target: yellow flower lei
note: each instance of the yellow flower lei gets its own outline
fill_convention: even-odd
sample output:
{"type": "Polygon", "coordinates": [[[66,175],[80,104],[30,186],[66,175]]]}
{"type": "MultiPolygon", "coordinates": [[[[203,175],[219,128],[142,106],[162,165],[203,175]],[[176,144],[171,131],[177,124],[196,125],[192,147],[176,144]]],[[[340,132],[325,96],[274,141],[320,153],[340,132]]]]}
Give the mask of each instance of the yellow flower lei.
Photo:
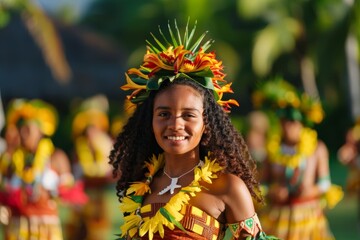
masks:
{"type": "Polygon", "coordinates": [[[308,128],[304,128],[301,133],[300,141],[295,147],[295,154],[289,155],[282,153],[281,148],[281,136],[277,135],[272,136],[267,144],[267,149],[269,156],[270,162],[279,164],[280,165],[292,168],[296,168],[304,158],[311,156],[314,152],[316,148],[317,144],[317,135],[316,131],[308,128]]]}
{"type": "Polygon", "coordinates": [[[143,197],[147,193],[151,193],[151,190],[149,186],[153,177],[159,169],[163,167],[164,163],[163,155],[160,154],[159,157],[153,156],[150,162],[145,162],[145,166],[148,170],[145,176],[147,181],[143,182],[135,182],[127,189],[126,194],[122,200],[120,208],[123,213],[127,214],[124,218],[124,223],[121,227],[121,233],[120,237],[124,237],[128,234],[132,238],[137,232],[141,237],[148,233],[149,240],[152,240],[154,233],[159,232],[160,236],[164,239],[164,225],[170,229],[173,230],[175,226],[181,229],[184,229],[179,222],[183,217],[180,211],[184,205],[188,204],[190,197],[194,197],[196,193],[201,191],[201,186],[199,182],[201,180],[211,184],[213,178],[217,178],[216,172],[220,171],[222,167],[214,161],[216,160],[211,161],[206,157],[203,165],[194,169],[194,179],[191,184],[183,188],[168,201],[164,207],[160,208],[154,216],[142,218],[140,213],[146,211],[149,206],[150,205],[142,206],[143,197]]]}
{"type": "Polygon", "coordinates": [[[95,149],[94,152],[90,149],[87,139],[84,137],[78,137],[75,142],[77,156],[78,156],[81,167],[83,169],[85,176],[91,176],[89,177],[100,176],[105,176],[108,170],[108,164],[105,160],[107,156],[101,151],[99,149],[95,149]]]}
{"type": "Polygon", "coordinates": [[[14,152],[13,157],[13,162],[15,169],[15,174],[22,179],[25,183],[32,183],[38,175],[42,173],[54,150],[54,146],[52,142],[49,138],[45,138],[40,140],[38,147],[35,154],[33,163],[31,167],[25,169],[25,157],[27,152],[24,149],[20,148],[14,152]]]}

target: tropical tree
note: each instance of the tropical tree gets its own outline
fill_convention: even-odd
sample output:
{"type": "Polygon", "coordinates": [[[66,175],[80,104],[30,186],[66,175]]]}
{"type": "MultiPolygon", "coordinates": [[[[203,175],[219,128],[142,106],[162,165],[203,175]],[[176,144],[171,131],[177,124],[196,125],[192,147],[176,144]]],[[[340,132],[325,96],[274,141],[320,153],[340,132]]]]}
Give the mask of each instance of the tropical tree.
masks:
{"type": "MultiPolygon", "coordinates": [[[[266,24],[258,30],[254,42],[252,57],[253,69],[256,74],[261,77],[266,77],[274,73],[276,64],[283,56],[291,57],[290,62],[295,64],[295,74],[299,74],[304,88],[306,92],[315,97],[319,95],[316,82],[316,72],[319,54],[318,49],[323,42],[333,40],[326,38],[331,30],[344,20],[349,9],[342,1],[336,0],[325,0],[319,1],[297,0],[238,0],[238,8],[240,16],[250,20],[256,18],[261,18],[266,24]]],[[[283,74],[290,74],[282,69],[283,74]]]]}
{"type": "Polygon", "coordinates": [[[347,65],[347,71],[348,87],[350,95],[351,105],[351,111],[354,122],[358,118],[360,118],[360,71],[359,67],[360,59],[360,1],[345,1],[351,8],[348,19],[348,24],[349,28],[346,39],[346,46],[345,46],[347,65]]]}
{"type": "Polygon", "coordinates": [[[12,15],[19,14],[27,29],[41,50],[44,57],[55,79],[61,83],[65,83],[69,81],[72,74],[64,53],[60,38],[52,21],[37,2],[33,0],[0,0],[0,29],[7,26],[7,25],[11,20],[12,15]]]}

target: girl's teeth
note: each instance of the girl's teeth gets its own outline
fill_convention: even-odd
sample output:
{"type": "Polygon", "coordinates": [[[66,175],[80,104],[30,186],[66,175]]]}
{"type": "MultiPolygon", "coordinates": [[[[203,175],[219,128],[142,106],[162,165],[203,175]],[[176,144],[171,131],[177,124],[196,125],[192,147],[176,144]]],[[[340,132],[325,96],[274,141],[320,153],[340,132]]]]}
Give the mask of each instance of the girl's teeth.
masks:
{"type": "Polygon", "coordinates": [[[171,140],[183,140],[186,138],[183,136],[169,136],[168,139],[171,140]]]}

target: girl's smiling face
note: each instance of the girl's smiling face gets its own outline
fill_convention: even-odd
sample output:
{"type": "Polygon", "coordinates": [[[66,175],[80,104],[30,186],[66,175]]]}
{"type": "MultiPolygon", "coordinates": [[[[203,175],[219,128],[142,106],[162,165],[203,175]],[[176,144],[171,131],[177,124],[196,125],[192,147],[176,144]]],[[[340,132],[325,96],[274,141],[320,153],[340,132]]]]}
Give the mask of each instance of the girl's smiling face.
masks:
{"type": "Polygon", "coordinates": [[[185,85],[179,85],[175,84],[164,90],[158,93],[154,100],[153,117],[152,125],[155,137],[158,144],[166,153],[175,154],[183,154],[198,149],[201,138],[205,128],[203,118],[203,97],[192,87],[185,85]]]}

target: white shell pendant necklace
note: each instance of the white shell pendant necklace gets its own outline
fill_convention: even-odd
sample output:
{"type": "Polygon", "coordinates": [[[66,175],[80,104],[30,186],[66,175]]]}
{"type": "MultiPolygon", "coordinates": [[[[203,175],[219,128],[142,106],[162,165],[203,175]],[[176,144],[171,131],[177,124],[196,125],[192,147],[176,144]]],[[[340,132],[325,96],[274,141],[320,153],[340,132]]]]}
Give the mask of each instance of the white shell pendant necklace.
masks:
{"type": "Polygon", "coordinates": [[[165,166],[163,172],[171,181],[170,185],[169,185],[159,192],[158,195],[162,195],[169,191],[170,191],[170,194],[174,194],[174,190],[177,188],[181,188],[182,186],[178,184],[178,180],[182,177],[193,171],[196,167],[200,165],[201,161],[198,164],[193,167],[193,168],[177,177],[171,177],[165,170],[165,166]]]}

